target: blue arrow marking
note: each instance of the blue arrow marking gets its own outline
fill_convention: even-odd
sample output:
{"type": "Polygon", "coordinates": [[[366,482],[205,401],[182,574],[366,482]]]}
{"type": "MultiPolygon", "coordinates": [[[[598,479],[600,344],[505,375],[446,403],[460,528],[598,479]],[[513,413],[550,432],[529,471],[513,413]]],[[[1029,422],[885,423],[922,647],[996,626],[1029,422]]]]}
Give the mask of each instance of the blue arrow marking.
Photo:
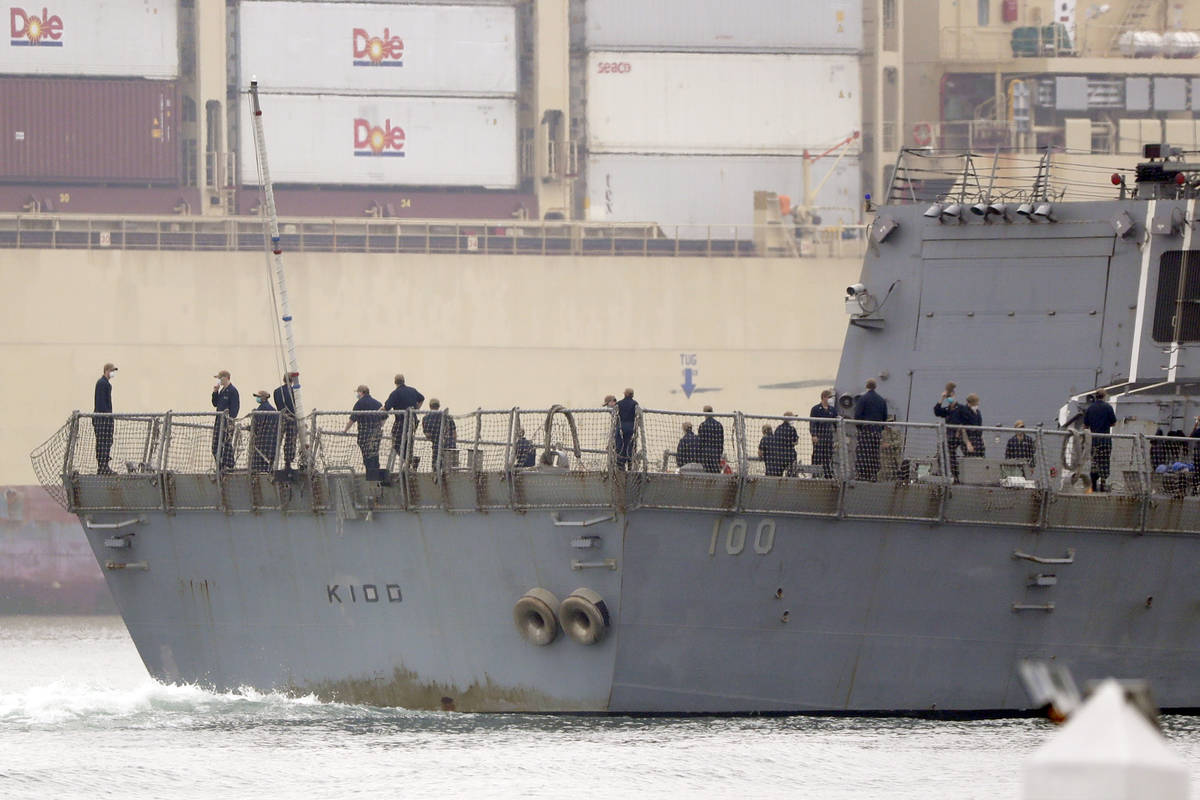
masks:
{"type": "Polygon", "coordinates": [[[683,382],[681,386],[686,396],[689,398],[695,390],[696,385],[693,381],[693,371],[690,367],[683,370],[683,382]]]}

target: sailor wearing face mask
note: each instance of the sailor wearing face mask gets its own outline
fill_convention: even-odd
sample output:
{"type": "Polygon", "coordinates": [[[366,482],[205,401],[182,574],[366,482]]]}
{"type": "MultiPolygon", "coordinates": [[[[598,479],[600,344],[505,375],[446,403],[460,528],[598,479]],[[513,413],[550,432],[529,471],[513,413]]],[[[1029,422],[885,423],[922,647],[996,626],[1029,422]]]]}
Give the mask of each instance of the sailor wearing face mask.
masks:
{"type": "Polygon", "coordinates": [[[233,420],[238,416],[240,409],[240,399],[237,389],[232,385],[230,371],[221,369],[215,376],[219,382],[213,388],[211,402],[216,411],[212,440],[212,453],[220,468],[225,469],[232,469],[234,465],[233,440],[234,428],[233,420]]]}
{"type": "Polygon", "coordinates": [[[270,402],[270,394],[265,390],[260,390],[253,395],[258,402],[251,419],[251,472],[256,473],[268,472],[274,459],[279,423],[279,414],[270,402]]]}

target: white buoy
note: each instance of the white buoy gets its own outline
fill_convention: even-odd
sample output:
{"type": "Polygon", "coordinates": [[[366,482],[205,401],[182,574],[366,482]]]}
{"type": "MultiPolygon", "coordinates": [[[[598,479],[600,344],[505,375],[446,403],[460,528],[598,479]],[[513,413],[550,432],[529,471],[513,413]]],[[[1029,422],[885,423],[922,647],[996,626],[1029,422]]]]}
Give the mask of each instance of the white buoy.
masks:
{"type": "Polygon", "coordinates": [[[1170,748],[1163,737],[1138,709],[1127,701],[1124,690],[1117,681],[1110,679],[1103,682],[1088,701],[1075,712],[1053,738],[1038,750],[1025,765],[1023,797],[1027,800],[1185,800],[1189,797],[1189,776],[1185,761],[1170,748]]]}

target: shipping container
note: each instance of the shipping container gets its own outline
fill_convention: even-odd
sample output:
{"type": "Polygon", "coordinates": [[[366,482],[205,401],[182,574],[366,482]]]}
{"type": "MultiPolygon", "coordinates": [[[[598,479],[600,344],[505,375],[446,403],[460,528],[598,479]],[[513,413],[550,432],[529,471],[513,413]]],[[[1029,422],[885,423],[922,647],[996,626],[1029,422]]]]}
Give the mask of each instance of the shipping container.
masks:
{"type": "Polygon", "coordinates": [[[0,180],[13,182],[33,180],[104,183],[174,183],[180,179],[181,149],[178,139],[178,92],[176,82],[146,80],[26,78],[0,77],[0,180]]]}
{"type": "MultiPolygon", "coordinates": [[[[761,190],[789,196],[794,206],[802,204],[804,195],[803,157],[695,156],[657,156],[612,154],[589,156],[586,163],[587,199],[587,218],[592,221],[659,223],[669,236],[675,234],[674,226],[683,226],[677,233],[683,238],[732,238],[728,231],[731,226],[747,227],[754,224],[754,192],[761,190]]],[[[813,204],[823,225],[856,224],[861,220],[861,166],[859,158],[847,156],[836,162],[832,157],[817,159],[810,166],[810,189],[815,192],[813,204]]],[[[749,230],[741,230],[739,238],[749,238],[749,230]]]]}
{"type": "Polygon", "coordinates": [[[518,88],[517,67],[516,12],[512,6],[477,6],[260,1],[240,3],[238,49],[241,83],[245,87],[254,75],[264,89],[280,91],[318,91],[372,95],[408,94],[514,96],[518,88]]]}
{"type": "Polygon", "coordinates": [[[832,53],[852,53],[861,51],[863,46],[863,21],[861,0],[690,0],[589,0],[586,4],[586,39],[588,49],[616,50],[832,53]]]}
{"type": "Polygon", "coordinates": [[[798,154],[806,150],[823,149],[861,130],[860,67],[856,56],[836,55],[763,55],[615,52],[588,53],[587,123],[589,152],[605,153],[724,154],[798,154]]]}
{"type": "Polygon", "coordinates": [[[178,78],[179,64],[177,0],[140,0],[133,2],[114,0],[56,0],[52,3],[22,2],[8,5],[7,21],[10,46],[0,49],[0,74],[13,75],[100,76],[144,77],[154,79],[178,78]]]}
{"type": "MultiPolygon", "coordinates": [[[[483,219],[487,220],[538,219],[537,197],[533,194],[514,191],[492,191],[461,189],[398,189],[390,186],[365,188],[282,186],[274,194],[280,216],[303,217],[338,217],[361,218],[365,216],[378,216],[383,219],[396,218],[422,219],[483,219]]],[[[249,190],[237,193],[238,213],[254,216],[260,214],[260,205],[264,202],[260,192],[249,190]]]]}
{"type": "MultiPolygon", "coordinates": [[[[262,96],[265,136],[272,178],[279,183],[356,185],[459,186],[510,189],[518,185],[516,101],[451,98],[363,97],[336,95],[270,94],[262,96]]],[[[241,114],[241,177],[244,184],[258,184],[250,114],[241,114]]]]}

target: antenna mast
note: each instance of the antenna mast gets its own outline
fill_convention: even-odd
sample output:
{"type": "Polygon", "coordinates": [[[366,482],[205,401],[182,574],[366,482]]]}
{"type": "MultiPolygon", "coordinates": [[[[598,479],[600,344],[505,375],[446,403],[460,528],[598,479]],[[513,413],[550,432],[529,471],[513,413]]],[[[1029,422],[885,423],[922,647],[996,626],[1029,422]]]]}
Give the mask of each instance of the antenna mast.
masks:
{"type": "MultiPolygon", "coordinates": [[[[269,241],[273,259],[278,307],[283,328],[289,379],[293,373],[299,375],[292,318],[283,263],[281,242],[273,188],[268,165],[257,80],[252,79],[249,90],[253,114],[253,127],[256,151],[261,173],[269,230],[269,241]]],[[[303,416],[300,384],[292,385],[292,393],[297,421],[303,416]]],[[[297,424],[297,437],[303,459],[307,456],[308,446],[305,427],[297,424]]]]}

